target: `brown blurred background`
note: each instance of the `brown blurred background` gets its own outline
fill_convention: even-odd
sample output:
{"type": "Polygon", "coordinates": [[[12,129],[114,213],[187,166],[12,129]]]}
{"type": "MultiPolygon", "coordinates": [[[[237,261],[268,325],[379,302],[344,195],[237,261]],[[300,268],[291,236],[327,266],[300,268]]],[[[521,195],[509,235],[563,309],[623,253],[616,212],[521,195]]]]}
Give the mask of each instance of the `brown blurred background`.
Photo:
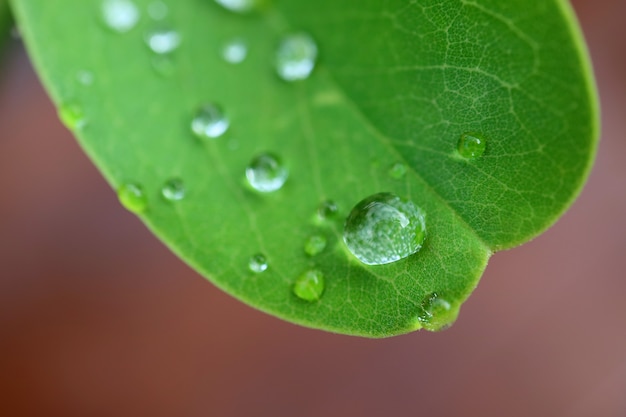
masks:
{"type": "Polygon", "coordinates": [[[37,80],[19,41],[13,39],[3,55],[0,77],[0,416],[118,417],[361,416],[505,416],[626,417],[626,79],[626,0],[582,0],[575,2],[594,60],[603,109],[603,133],[596,166],[580,199],[552,229],[526,246],[494,256],[475,294],[467,301],[455,326],[440,334],[421,332],[385,340],[368,340],[324,333],[294,326],[256,311],[222,293],[178,260],[117,202],[115,195],[56,118],[56,113],[37,80]]]}

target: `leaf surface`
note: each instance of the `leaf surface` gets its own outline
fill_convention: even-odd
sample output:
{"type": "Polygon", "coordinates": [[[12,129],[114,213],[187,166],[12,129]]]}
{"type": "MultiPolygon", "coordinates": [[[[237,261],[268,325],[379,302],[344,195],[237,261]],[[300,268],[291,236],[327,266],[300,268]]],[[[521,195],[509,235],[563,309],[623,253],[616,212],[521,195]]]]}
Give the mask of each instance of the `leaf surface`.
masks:
{"type": "Polygon", "coordinates": [[[396,335],[425,327],[433,331],[452,322],[478,281],[492,252],[525,242],[551,225],[576,197],[591,167],[597,136],[597,107],[587,58],[569,6],[556,0],[417,0],[319,0],[315,1],[275,0],[247,13],[234,13],[209,0],[167,1],[169,15],[159,23],[148,15],[154,0],[135,1],[141,16],[136,26],[124,33],[114,33],[102,23],[99,0],[13,0],[31,56],[59,108],[84,116],[84,126],[75,132],[81,143],[115,189],[128,182],[138,182],[146,192],[149,209],[139,217],[173,250],[219,287],[257,308],[296,323],[342,333],[374,337],[396,335]],[[365,266],[352,255],[342,241],[344,219],[359,201],[379,192],[391,192],[413,202],[425,212],[427,233],[423,248],[413,256],[385,265],[365,266]],[[274,64],[277,45],[289,33],[308,33],[316,42],[320,54],[310,78],[287,83],[277,76],[274,64]],[[282,189],[262,195],[245,185],[245,168],[256,154],[269,151],[280,157],[290,173],[282,189]],[[204,142],[192,135],[190,122],[202,103],[218,103],[232,124],[224,136],[204,142]],[[165,24],[181,34],[181,45],[166,57],[156,55],[145,45],[146,33],[165,24]],[[305,301],[293,295],[296,279],[312,268],[324,274],[325,288],[319,301],[305,301]],[[484,156],[474,159],[462,158],[456,144],[464,133],[478,134],[487,141],[484,156]],[[226,62],[221,55],[224,44],[237,37],[248,45],[248,55],[240,65],[226,62]],[[161,187],[173,177],[183,180],[187,193],[185,199],[172,203],[161,198],[161,187]],[[323,221],[316,216],[318,205],[329,198],[338,205],[337,215],[323,221]],[[305,244],[311,236],[324,236],[328,245],[316,256],[306,255],[305,244]],[[267,257],[269,268],[260,274],[249,271],[249,258],[259,252],[267,257]],[[391,167],[399,163],[409,168],[404,176],[388,174],[391,167]]]}

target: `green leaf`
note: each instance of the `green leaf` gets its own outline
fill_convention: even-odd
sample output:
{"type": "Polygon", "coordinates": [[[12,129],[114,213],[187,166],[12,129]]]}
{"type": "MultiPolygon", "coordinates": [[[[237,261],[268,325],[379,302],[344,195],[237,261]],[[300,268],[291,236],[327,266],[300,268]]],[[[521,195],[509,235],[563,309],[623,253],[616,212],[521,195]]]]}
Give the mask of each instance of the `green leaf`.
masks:
{"type": "MultiPolygon", "coordinates": [[[[222,289],[257,308],[296,323],[342,333],[381,338],[422,328],[437,330],[450,324],[475,286],[492,252],[524,243],[551,225],[579,193],[594,158],[598,128],[598,111],[586,53],[571,10],[562,0],[361,0],[269,0],[248,13],[234,13],[209,0],[168,0],[169,13],[164,22],[155,22],[146,11],[160,2],[135,0],[141,17],[135,27],[119,34],[102,24],[99,1],[71,0],[14,0],[14,6],[30,53],[65,122],[74,129],[82,145],[116,190],[124,185],[123,200],[173,250],[222,289]],[[420,252],[393,263],[369,266],[359,262],[342,241],[344,221],[357,202],[377,193],[392,193],[417,206],[425,214],[426,236],[420,252]],[[288,83],[276,76],[275,55],[282,38],[289,33],[308,34],[316,43],[320,55],[310,78],[288,83]],[[252,157],[268,151],[282,160],[290,175],[281,190],[261,194],[246,186],[244,172],[252,157]],[[221,138],[202,141],[195,137],[189,125],[201,105],[215,102],[232,124],[221,138]],[[146,32],[169,25],[181,35],[180,46],[168,55],[157,56],[145,45],[146,32]],[[238,37],[248,45],[248,57],[240,64],[227,63],[220,54],[225,43],[238,37]],[[160,189],[173,178],[183,182],[186,197],[177,201],[163,199],[160,189]],[[322,221],[315,213],[326,199],[336,203],[338,211],[322,221]],[[467,142],[457,150],[462,135],[467,142]]],[[[182,185],[174,181],[170,196],[182,185]]]]}
{"type": "Polygon", "coordinates": [[[4,41],[8,34],[12,20],[8,2],[8,0],[0,0],[0,48],[4,42],[4,41]]]}

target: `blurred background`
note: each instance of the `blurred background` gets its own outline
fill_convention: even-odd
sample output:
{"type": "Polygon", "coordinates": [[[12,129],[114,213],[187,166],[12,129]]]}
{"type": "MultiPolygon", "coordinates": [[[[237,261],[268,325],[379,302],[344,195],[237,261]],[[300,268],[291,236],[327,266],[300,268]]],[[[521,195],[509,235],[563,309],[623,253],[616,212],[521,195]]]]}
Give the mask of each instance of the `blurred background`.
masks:
{"type": "Polygon", "coordinates": [[[0,416],[56,417],[93,416],[113,417],[358,416],[505,416],[626,417],[626,67],[626,0],[581,0],[574,3],[589,44],[601,95],[603,132],[596,165],[582,195],[567,214],[548,232],[522,247],[494,255],[475,294],[466,303],[455,326],[442,333],[419,332],[386,340],[371,340],[335,335],[298,327],[256,311],[222,293],[181,262],[146,230],[136,217],[122,209],[112,191],[59,122],[54,109],[38,81],[19,39],[10,40],[0,67],[0,317],[0,416]]]}

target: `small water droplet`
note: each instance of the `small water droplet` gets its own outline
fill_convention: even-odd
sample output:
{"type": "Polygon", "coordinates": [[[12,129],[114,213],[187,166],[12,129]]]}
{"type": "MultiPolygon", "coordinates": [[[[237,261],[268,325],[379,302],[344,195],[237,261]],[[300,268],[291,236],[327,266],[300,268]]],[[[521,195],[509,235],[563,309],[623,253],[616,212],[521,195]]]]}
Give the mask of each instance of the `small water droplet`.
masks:
{"type": "Polygon", "coordinates": [[[101,4],[101,8],[102,18],[107,27],[119,33],[126,33],[135,27],[140,17],[140,13],[138,8],[132,0],[104,0],[101,4]]]}
{"type": "Polygon", "coordinates": [[[223,59],[229,63],[233,64],[237,64],[243,62],[247,55],[247,46],[242,39],[233,39],[224,45],[222,51],[222,55],[223,59]]]}
{"type": "Polygon", "coordinates": [[[214,139],[223,135],[229,127],[229,121],[225,116],[220,106],[212,103],[209,103],[204,105],[198,110],[191,123],[192,132],[201,139],[214,139]]]}
{"type": "Polygon", "coordinates": [[[338,210],[336,203],[331,200],[325,200],[319,206],[317,211],[318,217],[322,220],[324,220],[334,216],[338,210]]]}
{"type": "Polygon", "coordinates": [[[184,184],[179,178],[174,178],[167,181],[164,185],[161,190],[162,196],[167,200],[172,202],[181,200],[185,197],[186,191],[184,184]]]}
{"type": "Polygon", "coordinates": [[[418,320],[425,329],[432,331],[438,331],[443,330],[452,325],[456,318],[456,313],[452,311],[450,303],[436,293],[433,293],[428,295],[422,300],[421,307],[422,312],[418,315],[418,320]]]}
{"type": "Polygon", "coordinates": [[[370,265],[379,265],[391,263],[407,257],[419,251],[423,244],[426,235],[425,216],[422,210],[412,202],[401,198],[391,193],[379,193],[366,198],[358,203],[351,211],[345,223],[343,237],[345,243],[352,254],[365,264],[370,265]]]}
{"type": "Polygon", "coordinates": [[[390,168],[388,172],[389,176],[393,179],[399,180],[403,178],[406,174],[408,169],[406,165],[402,163],[398,162],[398,163],[393,164],[390,168]]]}
{"type": "Polygon", "coordinates": [[[181,37],[180,33],[169,27],[158,27],[160,28],[155,28],[148,32],[145,37],[145,42],[152,51],[157,54],[169,54],[179,47],[181,41],[181,37]]]}
{"type": "Polygon", "coordinates": [[[227,9],[231,11],[240,13],[245,12],[251,11],[255,6],[256,0],[215,0],[218,4],[227,9]]]}
{"type": "Polygon", "coordinates": [[[313,39],[308,34],[302,33],[297,33],[289,35],[282,39],[277,49],[275,61],[278,75],[285,81],[294,81],[308,78],[314,68],[316,62],[318,51],[317,46],[313,39]]]}
{"type": "Polygon", "coordinates": [[[248,265],[250,270],[255,273],[261,273],[267,270],[269,265],[265,256],[259,253],[252,256],[249,261],[248,265]]]}
{"type": "Polygon", "coordinates": [[[269,153],[263,153],[254,158],[247,167],[245,172],[248,183],[256,190],[262,192],[272,192],[280,189],[288,178],[288,171],[277,156],[269,153]]]}
{"type": "Polygon", "coordinates": [[[298,277],[294,284],[293,289],[294,294],[300,299],[311,302],[319,300],[324,292],[325,285],[323,273],[318,270],[313,269],[307,271],[298,277]]]}
{"type": "Polygon", "coordinates": [[[94,76],[92,72],[85,70],[79,70],[76,74],[76,78],[79,83],[85,86],[89,86],[93,84],[94,80],[94,76]]]}
{"type": "Polygon", "coordinates": [[[174,73],[176,68],[172,59],[169,55],[154,55],[151,60],[152,67],[158,75],[165,77],[169,77],[174,73]]]}
{"type": "Polygon", "coordinates": [[[146,211],[148,205],[147,198],[141,186],[135,183],[130,182],[122,184],[118,189],[117,192],[119,200],[126,209],[134,213],[142,213],[146,211]]]}
{"type": "Polygon", "coordinates": [[[304,249],[305,253],[309,256],[315,256],[322,252],[326,247],[327,241],[326,237],[319,235],[313,235],[308,238],[305,243],[304,249]]]}
{"type": "Polygon", "coordinates": [[[460,155],[467,159],[476,159],[480,157],[484,154],[486,147],[486,141],[481,135],[473,133],[463,133],[459,139],[457,148],[460,155]]]}
{"type": "Polygon", "coordinates": [[[82,129],[85,126],[86,122],[84,114],[82,107],[75,103],[65,103],[60,105],[58,112],[59,117],[62,122],[68,129],[73,131],[82,129]]]}
{"type": "Polygon", "coordinates": [[[168,15],[169,11],[168,7],[163,1],[157,0],[150,3],[147,8],[148,14],[152,19],[157,21],[165,19],[168,15]]]}

